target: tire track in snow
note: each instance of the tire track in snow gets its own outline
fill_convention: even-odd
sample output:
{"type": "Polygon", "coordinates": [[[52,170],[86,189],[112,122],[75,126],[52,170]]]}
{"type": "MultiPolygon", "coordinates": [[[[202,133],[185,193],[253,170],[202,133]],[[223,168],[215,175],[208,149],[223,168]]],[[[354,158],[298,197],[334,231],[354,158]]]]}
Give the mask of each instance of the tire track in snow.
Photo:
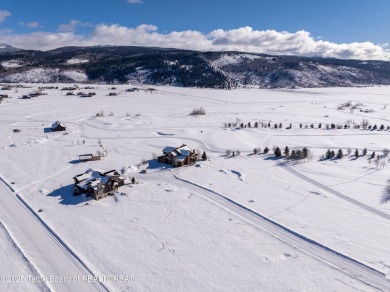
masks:
{"type": "Polygon", "coordinates": [[[95,277],[95,275],[82,260],[48,225],[14,190],[9,184],[0,177],[0,217],[13,237],[19,242],[21,249],[31,263],[35,266],[39,273],[47,279],[51,276],[56,277],[73,277],[80,276],[79,281],[75,282],[50,282],[49,279],[46,283],[52,290],[59,291],[109,291],[102,282],[94,281],[89,282],[84,281],[84,277],[95,277]]]}
{"type": "Polygon", "coordinates": [[[371,213],[390,221],[390,214],[388,214],[372,207],[360,202],[337,191],[327,186],[322,184],[315,180],[308,177],[289,166],[289,165],[285,164],[281,164],[282,168],[299,178],[323,190],[332,194],[341,199],[361,208],[371,213]]]}
{"type": "Polygon", "coordinates": [[[390,291],[390,282],[384,274],[356,260],[338,252],[290,229],[246,207],[224,195],[187,180],[181,178],[169,171],[163,171],[155,173],[151,173],[147,179],[161,180],[162,177],[172,184],[195,192],[212,202],[243,218],[258,227],[264,230],[280,240],[307,253],[308,254],[354,277],[367,284],[383,291],[390,291]]]}

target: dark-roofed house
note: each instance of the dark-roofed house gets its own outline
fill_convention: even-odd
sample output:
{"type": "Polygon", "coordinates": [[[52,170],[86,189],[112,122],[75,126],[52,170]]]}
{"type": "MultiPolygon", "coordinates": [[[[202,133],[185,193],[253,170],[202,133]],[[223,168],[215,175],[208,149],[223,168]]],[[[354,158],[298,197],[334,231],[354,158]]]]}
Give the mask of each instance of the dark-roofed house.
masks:
{"type": "Polygon", "coordinates": [[[51,127],[52,131],[64,131],[66,130],[66,126],[58,121],[57,121],[51,125],[53,126],[51,127]]]}
{"type": "Polygon", "coordinates": [[[181,145],[183,146],[178,147],[174,147],[168,146],[163,149],[163,155],[158,157],[158,161],[162,163],[170,164],[175,167],[178,167],[195,163],[198,159],[198,153],[196,153],[195,149],[191,149],[185,144],[181,145]]]}
{"type": "Polygon", "coordinates": [[[92,196],[96,201],[107,196],[111,194],[116,191],[119,187],[124,185],[124,178],[115,170],[108,171],[96,170],[89,169],[84,173],[78,175],[74,177],[74,188],[73,195],[79,195],[83,193],[87,194],[88,196],[92,196]]]}

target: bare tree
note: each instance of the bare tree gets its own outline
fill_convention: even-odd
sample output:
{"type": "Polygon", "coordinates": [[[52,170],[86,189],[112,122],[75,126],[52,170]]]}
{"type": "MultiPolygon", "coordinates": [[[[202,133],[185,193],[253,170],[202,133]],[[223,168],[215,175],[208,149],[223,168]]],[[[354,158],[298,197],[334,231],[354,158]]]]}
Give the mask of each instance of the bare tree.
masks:
{"type": "Polygon", "coordinates": [[[362,119],[361,124],[361,126],[364,128],[362,129],[366,129],[368,127],[369,123],[368,119],[362,119]]]}

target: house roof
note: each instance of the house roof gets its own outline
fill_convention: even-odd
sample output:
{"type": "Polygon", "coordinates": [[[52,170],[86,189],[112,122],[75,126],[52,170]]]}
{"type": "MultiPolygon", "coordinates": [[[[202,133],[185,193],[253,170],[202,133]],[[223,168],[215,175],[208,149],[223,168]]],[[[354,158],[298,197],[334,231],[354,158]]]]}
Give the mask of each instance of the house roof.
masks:
{"type": "Polygon", "coordinates": [[[190,155],[192,150],[186,145],[184,143],[182,146],[178,147],[167,146],[163,149],[163,153],[166,154],[170,153],[174,156],[184,156],[186,157],[190,155]]]}
{"type": "Polygon", "coordinates": [[[62,127],[66,128],[66,126],[58,121],[56,121],[56,122],[52,124],[52,127],[53,129],[59,127],[59,126],[62,127]]]}
{"type": "MultiPolygon", "coordinates": [[[[106,184],[111,178],[109,177],[114,175],[116,176],[120,174],[115,170],[113,170],[106,172],[102,170],[93,169],[89,169],[83,174],[81,174],[74,177],[75,178],[80,182],[76,185],[81,189],[87,190],[90,186],[97,190],[98,184],[100,181],[102,184],[106,184]]],[[[124,178],[120,176],[119,177],[119,178],[124,180],[124,178]]]]}
{"type": "Polygon", "coordinates": [[[168,146],[167,146],[163,149],[162,153],[163,151],[164,154],[169,153],[176,149],[176,147],[168,146]]]}

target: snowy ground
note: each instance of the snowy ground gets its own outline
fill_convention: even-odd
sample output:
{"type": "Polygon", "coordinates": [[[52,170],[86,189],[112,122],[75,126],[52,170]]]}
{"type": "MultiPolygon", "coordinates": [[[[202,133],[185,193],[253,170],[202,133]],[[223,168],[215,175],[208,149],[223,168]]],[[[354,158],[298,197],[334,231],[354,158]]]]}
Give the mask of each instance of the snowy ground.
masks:
{"type": "Polygon", "coordinates": [[[44,284],[32,280],[34,279],[38,279],[40,275],[26,258],[13,239],[4,225],[0,222],[0,248],[2,255],[7,255],[2,257],[2,261],[0,267],[0,284],[3,291],[44,291],[48,289],[44,284]]]}
{"type": "MultiPolygon", "coordinates": [[[[151,179],[133,166],[125,173],[129,177],[135,176],[139,184],[122,187],[121,194],[98,201],[72,196],[72,177],[92,167],[110,170],[137,165],[143,159],[151,159],[153,153],[160,155],[163,146],[179,146],[184,143],[207,153],[211,161],[200,162],[201,167],[187,167],[173,171],[176,175],[219,193],[282,225],[385,274],[390,274],[390,219],[390,204],[380,204],[383,189],[390,174],[387,165],[383,168],[368,163],[368,156],[374,151],[378,154],[389,145],[389,130],[326,129],[325,124],[359,124],[363,118],[373,124],[390,126],[389,87],[291,90],[242,90],[226,91],[156,87],[157,91],[142,90],[134,92],[124,92],[129,86],[96,85],[96,96],[89,98],[66,96],[64,91],[48,89],[46,95],[28,100],[17,99],[22,95],[33,91],[36,85],[14,92],[3,92],[12,96],[0,103],[0,150],[2,158],[0,176],[12,185],[34,210],[43,209],[41,217],[93,270],[102,275],[133,275],[134,281],[124,283],[108,283],[110,288],[128,290],[241,290],[286,291],[343,291],[353,289],[372,291],[372,287],[283,242],[238,216],[185,187],[174,185],[156,172],[151,179]],[[271,155],[251,155],[254,147],[309,148],[313,153],[312,161],[286,165],[283,159],[275,160],[271,155]],[[338,150],[352,148],[352,155],[339,160],[319,160],[327,149],[338,150]],[[100,161],[81,164],[76,161],[79,154],[95,153],[99,150],[108,154],[100,161]],[[56,119],[68,126],[66,135],[47,131],[56,119]],[[283,125],[283,129],[253,128],[255,121],[283,125]],[[364,104],[356,109],[337,110],[338,105],[350,101],[364,104]],[[225,128],[225,123],[251,123],[252,128],[225,128]],[[192,109],[204,107],[208,115],[196,117],[188,115],[192,109]],[[352,156],[355,148],[368,150],[367,156],[356,159],[352,156]],[[239,150],[241,154],[235,157],[225,157],[226,149],[239,150]],[[359,206],[330,192],[326,187],[358,202],[359,206]],[[120,96],[106,96],[115,90],[120,96]],[[98,112],[104,112],[104,117],[95,117],[98,112]],[[292,130],[285,129],[291,123],[292,130]]],[[[6,237],[1,237],[0,248],[10,253],[6,237]]]]}

